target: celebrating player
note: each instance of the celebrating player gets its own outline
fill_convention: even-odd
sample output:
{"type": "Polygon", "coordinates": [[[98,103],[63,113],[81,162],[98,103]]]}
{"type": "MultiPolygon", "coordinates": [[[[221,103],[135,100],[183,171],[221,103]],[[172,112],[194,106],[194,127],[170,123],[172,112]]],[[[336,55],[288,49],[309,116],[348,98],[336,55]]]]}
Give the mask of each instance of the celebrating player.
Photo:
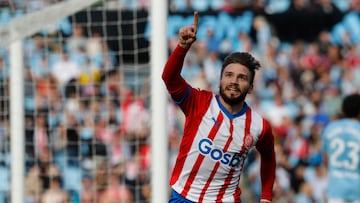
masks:
{"type": "Polygon", "coordinates": [[[342,104],[342,110],[343,118],[334,121],[326,126],[324,129],[322,138],[325,164],[328,168],[328,186],[327,193],[328,203],[360,203],[360,94],[352,94],[345,97],[342,104]]]}
{"type": "Polygon", "coordinates": [[[270,124],[250,107],[245,101],[246,95],[252,91],[255,74],[256,70],[260,68],[260,64],[251,54],[244,52],[235,52],[226,57],[223,63],[220,77],[219,94],[194,88],[188,84],[181,75],[185,55],[195,41],[198,23],[198,15],[195,11],[193,25],[180,28],[178,33],[179,43],[170,56],[165,66],[162,77],[171,96],[186,116],[184,130],[178,156],[172,174],[170,182],[172,191],[169,203],[214,202],[241,202],[239,184],[244,162],[250,150],[255,146],[261,156],[261,167],[260,171],[262,187],[261,203],[272,202],[272,190],[275,177],[275,171],[276,165],[274,147],[274,139],[270,124]]]}

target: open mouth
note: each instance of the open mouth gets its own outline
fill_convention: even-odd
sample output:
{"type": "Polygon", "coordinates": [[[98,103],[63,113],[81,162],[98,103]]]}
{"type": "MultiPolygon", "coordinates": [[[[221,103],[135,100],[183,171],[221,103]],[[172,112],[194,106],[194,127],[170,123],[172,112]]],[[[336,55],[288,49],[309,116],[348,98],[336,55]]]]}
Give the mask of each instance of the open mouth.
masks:
{"type": "Polygon", "coordinates": [[[240,92],[240,90],[238,88],[228,87],[227,90],[229,92],[232,94],[236,94],[240,92]]]}

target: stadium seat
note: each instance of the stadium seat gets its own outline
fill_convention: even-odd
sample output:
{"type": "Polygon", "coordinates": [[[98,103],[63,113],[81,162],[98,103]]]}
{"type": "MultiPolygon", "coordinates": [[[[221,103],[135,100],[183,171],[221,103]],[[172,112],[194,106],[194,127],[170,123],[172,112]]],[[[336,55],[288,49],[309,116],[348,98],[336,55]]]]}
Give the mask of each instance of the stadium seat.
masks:
{"type": "Polygon", "coordinates": [[[211,0],[210,3],[210,8],[215,11],[219,10],[223,7],[224,3],[224,0],[211,0]]]}
{"type": "Polygon", "coordinates": [[[267,5],[266,7],[266,11],[269,13],[280,13],[286,11],[289,7],[291,3],[291,1],[289,0],[270,0],[267,5]]]}
{"type": "Polygon", "coordinates": [[[219,32],[217,32],[217,20],[215,16],[210,16],[210,15],[208,16],[204,16],[201,20],[202,23],[200,25],[198,29],[197,35],[198,39],[205,39],[207,35],[207,31],[210,29],[214,30],[216,32],[214,33],[216,38],[218,38],[220,37],[216,34],[219,34],[219,32]]]}
{"type": "Polygon", "coordinates": [[[64,184],[64,188],[69,191],[75,191],[79,192],[81,188],[81,183],[82,171],[80,167],[74,166],[66,166],[62,172],[62,175],[64,184]]]}
{"type": "Polygon", "coordinates": [[[207,11],[210,7],[210,1],[206,0],[191,0],[192,7],[194,10],[202,12],[203,11],[207,11]]]}
{"type": "Polygon", "coordinates": [[[170,8],[175,10],[173,11],[182,12],[183,12],[187,10],[186,1],[182,0],[172,0],[170,2],[170,6],[173,8],[170,8]]]}
{"type": "MultiPolygon", "coordinates": [[[[0,166],[0,194],[0,198],[2,198],[2,195],[1,194],[4,192],[8,192],[9,190],[10,173],[9,169],[8,167],[0,166]]],[[[1,203],[1,200],[0,201],[1,203]]]]}
{"type": "Polygon", "coordinates": [[[7,24],[11,21],[12,18],[11,13],[9,8],[5,7],[6,8],[2,8],[0,11],[0,27],[1,27],[7,24]]]}
{"type": "Polygon", "coordinates": [[[352,12],[344,16],[343,21],[344,26],[346,30],[350,33],[352,41],[356,43],[360,42],[360,18],[358,13],[352,12]]]}
{"type": "Polygon", "coordinates": [[[183,23],[184,19],[182,16],[178,15],[173,15],[168,17],[167,27],[168,27],[167,31],[167,35],[168,39],[172,38],[172,37],[177,35],[178,30],[183,26],[184,22],[183,23]]]}
{"type": "Polygon", "coordinates": [[[339,45],[341,44],[343,34],[347,31],[346,30],[343,24],[341,23],[337,23],[339,24],[336,24],[333,28],[331,32],[331,39],[332,43],[339,45]]]}
{"type": "Polygon", "coordinates": [[[342,12],[344,12],[348,10],[350,6],[350,0],[332,0],[332,3],[338,7],[342,12]]]}

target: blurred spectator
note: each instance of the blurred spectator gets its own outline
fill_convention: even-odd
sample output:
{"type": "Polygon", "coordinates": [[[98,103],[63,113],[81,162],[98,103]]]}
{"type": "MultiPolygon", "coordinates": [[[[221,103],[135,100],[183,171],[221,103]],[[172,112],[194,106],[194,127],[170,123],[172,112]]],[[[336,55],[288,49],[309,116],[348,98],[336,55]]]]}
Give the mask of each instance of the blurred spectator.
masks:
{"type": "Polygon", "coordinates": [[[254,199],[260,199],[261,195],[261,186],[260,188],[261,183],[260,176],[258,175],[260,172],[260,157],[258,153],[255,153],[256,158],[249,164],[247,171],[248,176],[247,180],[249,181],[251,193],[252,194],[254,199]]]}
{"type": "Polygon", "coordinates": [[[149,114],[142,99],[137,97],[132,91],[128,91],[125,95],[124,100],[123,100],[121,105],[122,117],[122,121],[121,128],[129,139],[132,141],[140,139],[140,140],[145,138],[148,136],[149,114]]]}
{"type": "Polygon", "coordinates": [[[82,183],[82,188],[80,192],[80,202],[85,203],[90,203],[97,202],[97,194],[95,190],[93,178],[91,176],[85,175],[87,176],[83,176],[81,181],[82,183]]]}
{"type": "Polygon", "coordinates": [[[242,31],[241,31],[239,32],[238,32],[237,36],[233,41],[231,47],[232,45],[231,51],[234,52],[239,51],[243,51],[247,52],[252,51],[253,47],[253,43],[252,40],[248,34],[242,31]]]}
{"type": "Polygon", "coordinates": [[[97,67],[101,68],[103,73],[104,72],[113,69],[114,66],[116,62],[116,59],[114,54],[109,48],[106,42],[105,42],[101,33],[95,30],[93,31],[92,31],[85,47],[86,53],[89,59],[91,64],[93,64],[97,67]]]}
{"type": "MultiPolygon", "coordinates": [[[[275,92],[275,94],[271,100],[269,100],[268,104],[263,107],[263,110],[265,114],[265,117],[270,121],[273,126],[274,130],[276,131],[276,129],[281,127],[283,122],[287,119],[291,119],[291,111],[284,101],[283,100],[283,99],[279,93],[275,92]],[[264,110],[267,109],[266,111],[264,110]]],[[[276,88],[275,91],[277,91],[276,88]]]]}
{"type": "MultiPolygon", "coordinates": [[[[284,141],[284,150],[286,150],[289,155],[288,160],[291,168],[292,167],[296,167],[297,165],[305,162],[307,158],[308,154],[309,147],[308,140],[303,136],[303,132],[302,127],[299,122],[293,122],[293,126],[289,127],[289,131],[288,131],[284,141]]],[[[302,168],[305,166],[299,166],[302,168]]]]}
{"type": "MultiPolygon", "coordinates": [[[[278,163],[273,202],[284,203],[300,202],[325,203],[323,193],[327,185],[327,171],[320,156],[321,132],[328,122],[338,116],[341,99],[346,94],[360,91],[360,68],[359,23],[358,12],[360,5],[359,0],[332,1],[328,0],[314,1],[305,0],[253,1],[243,0],[189,1],[170,0],[169,5],[170,15],[174,13],[185,16],[197,8],[203,10],[200,16],[215,16],[224,11],[232,17],[250,9],[254,18],[249,21],[240,21],[243,28],[249,22],[252,29],[229,29],[229,33],[212,27],[196,42],[184,68],[184,76],[197,87],[217,89],[219,61],[226,54],[233,51],[250,51],[259,56],[263,67],[258,76],[265,80],[258,80],[249,102],[254,102],[261,114],[269,116],[275,128],[277,159],[278,163]]],[[[133,69],[122,61],[118,61],[120,52],[112,50],[109,36],[97,27],[91,27],[78,20],[70,33],[56,24],[24,41],[25,77],[25,133],[26,167],[25,194],[27,203],[40,202],[42,197],[48,199],[50,193],[55,190],[58,198],[74,201],[69,188],[65,188],[61,179],[70,166],[83,173],[80,193],[80,202],[102,202],[119,192],[123,201],[148,202],[150,197],[149,172],[151,147],[148,142],[150,133],[149,84],[140,80],[129,81],[128,74],[138,71],[137,66],[133,69]],[[144,85],[144,89],[138,91],[137,87],[144,85]]],[[[0,49],[0,117],[1,161],[2,167],[8,167],[10,154],[9,141],[9,55],[0,49]]],[[[173,163],[173,154],[177,153],[183,119],[177,108],[169,101],[168,105],[169,169],[173,163]]],[[[50,4],[50,1],[15,1],[11,3],[1,3],[1,23],[7,23],[15,14],[15,9],[22,8],[28,12],[38,10],[50,4]]],[[[247,190],[253,193],[250,197],[256,199],[258,195],[258,163],[255,155],[247,164],[247,190]]],[[[108,9],[119,8],[133,12],[148,8],[149,1],[109,0],[108,9]]],[[[168,43],[169,51],[176,46],[170,35],[168,43]]]]}
{"type": "Polygon", "coordinates": [[[39,56],[41,58],[37,60],[33,60],[33,62],[30,66],[32,77],[36,80],[40,80],[44,78],[50,74],[49,61],[48,56],[44,54],[45,55],[39,56]]]}
{"type": "Polygon", "coordinates": [[[73,26],[72,33],[67,40],[67,48],[69,52],[71,55],[76,53],[86,48],[87,43],[88,39],[85,35],[84,28],[79,24],[74,24],[73,26]]]}
{"type": "Polygon", "coordinates": [[[313,189],[310,184],[306,182],[302,182],[301,184],[300,182],[300,188],[298,193],[296,194],[294,199],[295,199],[294,203],[311,203],[313,202],[312,195],[312,189],[313,189]]]}
{"type": "Polygon", "coordinates": [[[6,63],[5,59],[1,56],[0,57],[0,80],[2,81],[6,80],[9,76],[9,68],[7,64],[6,63]]]}
{"type": "Polygon", "coordinates": [[[98,140],[106,145],[110,145],[112,142],[115,136],[115,129],[108,125],[108,121],[106,118],[102,117],[101,117],[97,120],[96,121],[95,132],[95,136],[98,140]]]}
{"type": "Polygon", "coordinates": [[[331,33],[329,31],[325,30],[324,30],[320,32],[318,36],[318,40],[316,42],[318,45],[319,49],[319,53],[322,55],[327,55],[329,47],[332,45],[331,40],[331,33]]]}
{"type": "Polygon", "coordinates": [[[218,87],[218,83],[220,76],[220,72],[222,64],[217,53],[218,52],[208,52],[207,56],[205,56],[203,63],[205,74],[205,78],[206,80],[210,85],[213,91],[218,91],[219,85],[218,87]]]}
{"type": "Polygon", "coordinates": [[[124,131],[122,131],[121,129],[116,132],[115,132],[113,137],[110,143],[109,142],[110,160],[111,158],[110,162],[113,164],[123,164],[127,162],[130,159],[131,155],[131,151],[129,143],[126,141],[124,131]]]}
{"type": "Polygon", "coordinates": [[[127,186],[120,182],[120,177],[115,174],[112,174],[108,179],[109,183],[105,190],[102,193],[100,197],[99,203],[107,203],[116,202],[131,203],[133,202],[133,198],[131,192],[127,187],[127,186]]]}
{"type": "Polygon", "coordinates": [[[172,11],[178,11],[180,12],[187,11],[191,9],[192,9],[191,0],[170,0],[169,3],[169,10],[172,11]]]}
{"type": "Polygon", "coordinates": [[[47,203],[62,202],[62,203],[69,202],[69,196],[68,192],[67,192],[61,188],[61,181],[60,177],[50,177],[50,179],[49,188],[45,190],[43,194],[42,193],[42,198],[41,202],[43,203],[47,203]]]}
{"type": "Polygon", "coordinates": [[[327,180],[327,172],[323,165],[320,164],[320,163],[313,167],[314,173],[310,178],[306,178],[309,183],[312,189],[312,199],[314,199],[314,202],[319,203],[325,203],[326,201],[326,196],[325,192],[327,188],[328,181],[327,180]]]}
{"type": "Polygon", "coordinates": [[[66,156],[66,149],[68,141],[67,140],[67,134],[66,127],[64,124],[60,124],[53,129],[51,133],[51,139],[52,143],[51,143],[53,154],[54,159],[55,163],[57,163],[61,169],[64,169],[65,166],[67,161],[65,161],[67,157],[66,156]]]}
{"type": "Polygon", "coordinates": [[[215,33],[214,28],[208,28],[206,32],[206,39],[205,37],[204,42],[206,45],[208,54],[209,53],[214,53],[218,52],[219,47],[220,43],[220,40],[215,36],[214,31],[215,33]]]}
{"type": "Polygon", "coordinates": [[[42,114],[41,114],[37,115],[36,114],[35,121],[34,136],[34,140],[35,146],[34,144],[35,155],[40,157],[43,155],[41,154],[47,153],[47,152],[49,148],[49,137],[48,133],[46,115],[42,114]]]}
{"type": "Polygon", "coordinates": [[[25,178],[25,202],[28,203],[35,203],[40,202],[41,196],[43,189],[43,183],[41,179],[41,171],[39,167],[35,165],[35,166],[30,169],[27,174],[25,178]]]}
{"type": "Polygon", "coordinates": [[[55,78],[59,85],[63,86],[67,84],[70,81],[79,77],[80,73],[80,67],[74,62],[70,60],[68,53],[63,52],[62,57],[59,61],[55,62],[54,66],[52,69],[51,73],[54,78],[55,78]]]}
{"type": "Polygon", "coordinates": [[[51,178],[56,177],[61,177],[61,170],[57,164],[53,162],[53,158],[50,150],[47,150],[40,154],[35,164],[32,165],[29,170],[32,173],[29,173],[27,179],[28,177],[29,184],[33,179],[34,183],[32,184],[36,184],[34,188],[29,190],[30,198],[32,194],[40,192],[41,193],[46,190],[50,187],[51,178]]]}
{"type": "Polygon", "coordinates": [[[257,48],[260,53],[261,54],[265,54],[264,51],[266,50],[267,44],[271,41],[272,35],[271,29],[269,24],[264,16],[259,15],[255,17],[253,21],[253,26],[255,30],[256,34],[255,38],[257,46],[257,48]]]}
{"type": "Polygon", "coordinates": [[[324,114],[328,115],[329,117],[329,119],[336,117],[339,111],[341,103],[341,94],[340,90],[336,87],[329,87],[329,88],[325,90],[325,92],[322,103],[324,114]]]}
{"type": "Polygon", "coordinates": [[[196,56],[195,52],[189,52],[189,54],[185,57],[184,66],[181,73],[185,80],[187,80],[191,85],[195,78],[197,78],[200,73],[200,66],[197,62],[196,56]]]}

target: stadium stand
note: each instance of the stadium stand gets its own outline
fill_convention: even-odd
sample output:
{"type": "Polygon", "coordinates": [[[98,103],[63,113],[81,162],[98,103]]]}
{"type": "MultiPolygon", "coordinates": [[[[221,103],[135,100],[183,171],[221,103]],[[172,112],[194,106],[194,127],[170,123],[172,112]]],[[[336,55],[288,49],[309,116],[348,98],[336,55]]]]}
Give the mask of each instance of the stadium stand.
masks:
{"type": "MultiPolygon", "coordinates": [[[[337,118],[342,97],[353,92],[360,92],[360,3],[350,0],[324,1],[320,4],[297,0],[245,1],[240,0],[192,1],[169,0],[168,34],[169,50],[173,49],[178,28],[190,22],[193,9],[200,11],[199,39],[188,55],[184,76],[190,83],[205,88],[218,88],[215,80],[211,77],[222,58],[229,52],[244,50],[251,52],[259,58],[263,67],[256,82],[255,89],[248,102],[272,122],[276,136],[276,148],[278,164],[276,181],[274,189],[274,202],[325,203],[324,192],[326,188],[326,172],[321,155],[321,131],[330,120],[337,118]]],[[[93,32],[90,40],[81,27],[73,27],[69,18],[56,24],[56,30],[68,37],[65,47],[69,55],[60,57],[64,50],[54,42],[48,47],[49,55],[43,55],[42,32],[25,41],[25,52],[27,59],[25,98],[26,111],[37,114],[27,114],[26,120],[27,184],[33,184],[26,192],[27,203],[46,197],[43,192],[57,184],[51,177],[61,177],[60,184],[62,190],[72,202],[95,201],[89,185],[94,184],[105,194],[101,198],[111,198],[112,193],[103,180],[116,174],[108,174],[104,166],[108,166],[121,174],[121,192],[124,202],[149,202],[148,171],[149,167],[147,138],[150,134],[146,124],[149,120],[149,107],[143,96],[133,92],[123,93],[128,87],[112,85],[114,81],[126,80],[129,85],[133,80],[121,75],[113,68],[119,64],[118,48],[110,42],[101,45],[93,32]],[[70,70],[85,66],[93,68],[91,73],[64,71],[56,68],[59,63],[70,70]],[[103,165],[95,169],[91,168],[92,155],[103,165]],[[106,101],[104,94],[124,97],[120,100],[106,101]],[[98,74],[100,65],[106,70],[106,76],[98,74]],[[109,138],[118,139],[121,146],[114,145],[109,138]],[[144,124],[134,126],[134,119],[144,124]],[[112,159],[104,159],[109,153],[113,154],[112,159]],[[52,100],[48,102],[46,94],[51,94],[52,100]],[[96,81],[96,85],[90,86],[88,81],[96,81]],[[34,134],[40,135],[38,140],[34,140],[34,134]],[[59,85],[59,89],[54,88],[54,84],[59,85]],[[134,141],[141,145],[133,146],[134,141]]],[[[7,80],[9,76],[9,57],[7,51],[0,50],[0,202],[7,202],[9,190],[9,170],[8,103],[7,80]]],[[[242,183],[250,186],[244,192],[244,202],[254,202],[259,198],[258,159],[254,152],[246,164],[246,175],[242,183]]],[[[31,10],[42,9],[42,1],[15,0],[12,4],[0,4],[0,26],[9,22],[11,18],[31,10]]],[[[178,147],[183,119],[174,105],[169,101],[169,138],[170,165],[173,164],[178,147]]],[[[109,1],[123,10],[136,10],[145,17],[148,1],[123,1],[109,1]]],[[[148,53],[140,53],[140,63],[149,61],[148,53]]],[[[145,36],[140,45],[148,47],[145,36]]],[[[133,85],[141,86],[144,80],[139,80],[133,85]]],[[[145,22],[140,28],[147,30],[145,22]]]]}

